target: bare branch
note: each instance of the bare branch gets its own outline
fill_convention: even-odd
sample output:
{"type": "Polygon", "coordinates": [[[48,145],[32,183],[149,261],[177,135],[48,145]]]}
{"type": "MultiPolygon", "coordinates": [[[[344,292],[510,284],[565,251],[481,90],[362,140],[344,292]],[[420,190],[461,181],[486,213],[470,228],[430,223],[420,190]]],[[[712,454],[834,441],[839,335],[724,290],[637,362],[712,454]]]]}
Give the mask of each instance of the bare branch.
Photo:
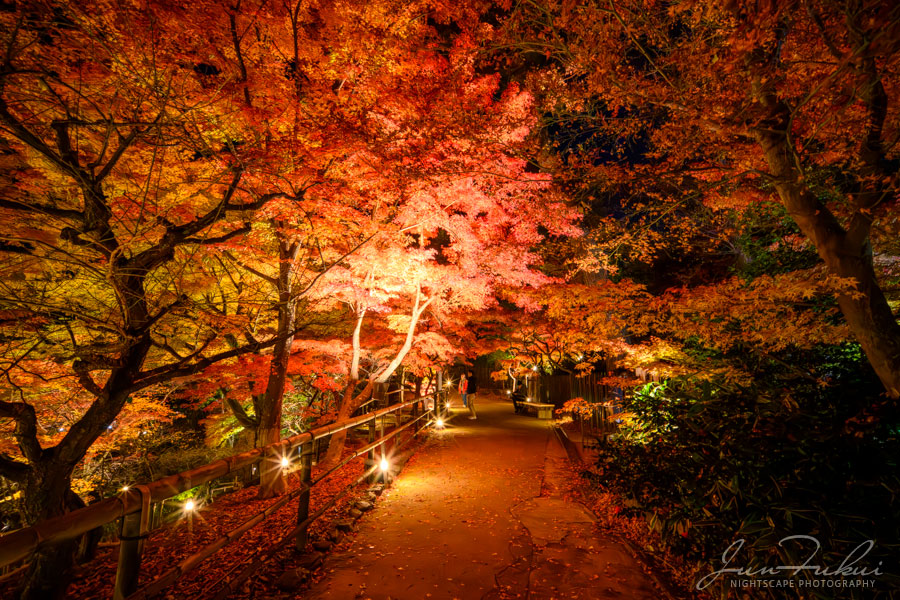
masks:
{"type": "Polygon", "coordinates": [[[229,359],[260,351],[271,347],[284,339],[292,337],[308,326],[304,324],[281,336],[277,336],[266,340],[248,344],[241,347],[216,353],[206,357],[198,359],[200,352],[206,348],[212,340],[207,340],[199,350],[186,357],[185,361],[179,363],[160,366],[140,373],[133,379],[133,384],[127,389],[129,394],[163,381],[193,375],[220,361],[229,359]]]}
{"type": "Polygon", "coordinates": [[[62,209],[46,204],[21,201],[0,198],[0,207],[20,211],[38,214],[44,214],[65,219],[74,219],[79,220],[83,218],[83,214],[81,211],[66,209],[62,209]]]}
{"type": "Polygon", "coordinates": [[[277,280],[273,277],[265,274],[239,260],[230,252],[225,251],[224,255],[229,259],[244,269],[273,286],[277,286],[277,280]]]}
{"type": "Polygon", "coordinates": [[[243,226],[237,229],[231,231],[223,235],[205,238],[187,238],[182,242],[200,245],[213,245],[227,241],[242,234],[248,233],[252,230],[249,222],[243,226]]]}
{"type": "Polygon", "coordinates": [[[5,100],[0,95],[0,123],[2,123],[21,141],[33,149],[41,154],[62,171],[80,180],[81,174],[76,166],[70,164],[35,134],[21,123],[18,119],[9,112],[9,108],[5,100]]]}
{"type": "Polygon", "coordinates": [[[7,456],[0,454],[0,475],[12,481],[19,483],[24,482],[27,477],[31,473],[31,469],[28,465],[12,459],[7,456]]]}
{"type": "Polygon", "coordinates": [[[259,426],[259,421],[257,417],[248,415],[240,402],[233,398],[225,396],[224,400],[233,413],[239,423],[246,428],[256,430],[259,426]]]}
{"type": "Polygon", "coordinates": [[[133,128],[126,137],[122,138],[116,148],[112,155],[95,179],[98,182],[102,181],[110,173],[124,153],[131,145],[140,133],[144,131],[143,129],[133,128]]]}
{"type": "Polygon", "coordinates": [[[14,435],[25,459],[34,464],[40,461],[43,451],[37,437],[37,421],[34,407],[24,402],[10,402],[0,401],[0,417],[12,418],[16,424],[14,435]]]}

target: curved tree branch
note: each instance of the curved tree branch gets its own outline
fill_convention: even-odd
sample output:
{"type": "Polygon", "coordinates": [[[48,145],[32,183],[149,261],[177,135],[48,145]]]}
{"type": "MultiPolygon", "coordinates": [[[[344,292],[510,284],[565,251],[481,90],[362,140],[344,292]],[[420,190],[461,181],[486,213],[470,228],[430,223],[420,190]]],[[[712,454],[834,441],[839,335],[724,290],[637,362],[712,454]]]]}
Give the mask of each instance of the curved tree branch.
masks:
{"type": "Polygon", "coordinates": [[[239,423],[246,428],[256,430],[259,426],[259,421],[257,417],[249,415],[238,400],[225,396],[225,402],[233,413],[239,423]]]}
{"type": "Polygon", "coordinates": [[[10,402],[0,401],[0,417],[7,417],[13,419],[16,424],[14,435],[23,455],[30,463],[35,464],[41,460],[43,451],[37,437],[37,421],[34,407],[24,402],[10,402]]]}

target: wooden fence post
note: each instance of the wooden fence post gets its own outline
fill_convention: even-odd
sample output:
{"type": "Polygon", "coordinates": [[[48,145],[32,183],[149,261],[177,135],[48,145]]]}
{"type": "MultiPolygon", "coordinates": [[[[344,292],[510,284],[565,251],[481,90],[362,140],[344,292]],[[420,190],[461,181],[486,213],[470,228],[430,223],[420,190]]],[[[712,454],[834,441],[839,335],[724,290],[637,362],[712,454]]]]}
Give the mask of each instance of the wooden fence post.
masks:
{"type": "MultiPolygon", "coordinates": [[[[369,479],[369,483],[385,482],[384,474],[378,466],[388,450],[387,444],[383,443],[380,446],[380,458],[373,453],[373,460],[371,466],[375,467],[369,479]]],[[[373,393],[374,397],[378,399],[377,404],[380,407],[386,407],[388,400],[387,392],[388,388],[387,384],[376,385],[373,393]]],[[[378,439],[383,439],[385,434],[385,418],[383,415],[378,422],[378,439]]],[[[372,437],[370,443],[376,441],[372,437]]]]}
{"type": "MultiPolygon", "coordinates": [[[[368,483],[373,483],[377,481],[377,474],[375,468],[376,463],[375,458],[375,449],[373,446],[367,453],[366,458],[364,461],[364,470],[369,473],[367,480],[368,483]]],[[[367,438],[368,444],[372,444],[375,440],[375,434],[376,420],[374,416],[368,426],[368,436],[367,438]]]]}
{"type": "Polygon", "coordinates": [[[441,397],[443,390],[443,374],[442,370],[437,372],[437,385],[435,390],[434,399],[434,418],[438,419],[442,411],[440,407],[441,401],[441,397]]]}
{"type": "MultiPolygon", "coordinates": [[[[400,380],[399,401],[401,405],[404,403],[405,397],[404,391],[405,383],[405,367],[401,368],[400,380]]],[[[400,420],[400,413],[398,413],[398,419],[397,424],[398,426],[402,424],[400,420]]]]}
{"type": "MultiPolygon", "coordinates": [[[[304,522],[309,516],[310,492],[309,486],[311,482],[312,453],[313,451],[312,444],[307,443],[302,445],[300,458],[301,468],[301,484],[307,487],[300,494],[298,500],[298,508],[297,521],[298,525],[304,522]]],[[[304,552],[308,542],[308,525],[304,525],[297,533],[295,540],[295,546],[298,551],[304,552]]]]}
{"type": "Polygon", "coordinates": [[[150,492],[146,486],[140,485],[129,489],[125,494],[138,494],[141,501],[141,509],[136,512],[123,516],[121,529],[118,565],[113,596],[114,600],[123,600],[137,590],[138,586],[144,541],[150,530],[150,492]]]}

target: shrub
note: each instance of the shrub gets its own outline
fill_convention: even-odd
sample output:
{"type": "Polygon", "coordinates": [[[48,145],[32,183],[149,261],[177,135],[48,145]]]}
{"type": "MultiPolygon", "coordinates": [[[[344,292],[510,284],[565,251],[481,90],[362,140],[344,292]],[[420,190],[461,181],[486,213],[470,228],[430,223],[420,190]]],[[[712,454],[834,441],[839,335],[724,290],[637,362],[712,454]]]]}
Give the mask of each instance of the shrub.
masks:
{"type": "MultiPolygon", "coordinates": [[[[873,568],[883,562],[877,586],[897,586],[896,557],[900,548],[900,510],[896,499],[900,491],[900,443],[895,412],[860,411],[860,394],[877,406],[876,393],[861,385],[857,377],[843,373],[840,359],[832,368],[833,385],[824,388],[814,384],[779,387],[778,373],[762,371],[754,387],[740,388],[717,382],[684,378],[640,386],[623,406],[632,416],[600,454],[596,481],[622,497],[627,513],[643,515],[671,550],[697,562],[699,577],[722,567],[722,554],[733,541],[743,538],[747,542],[731,566],[798,565],[806,559],[799,544],[778,544],[789,535],[813,535],[823,546],[812,564],[836,566],[857,546],[870,538],[876,545],[858,565],[873,568]]],[[[761,598],[810,597],[806,589],[755,589],[761,598]]],[[[874,590],[841,590],[842,598],[872,597],[874,590]]],[[[729,595],[728,581],[721,578],[714,593],[729,595]]],[[[812,358],[824,365],[821,353],[812,358]]]]}

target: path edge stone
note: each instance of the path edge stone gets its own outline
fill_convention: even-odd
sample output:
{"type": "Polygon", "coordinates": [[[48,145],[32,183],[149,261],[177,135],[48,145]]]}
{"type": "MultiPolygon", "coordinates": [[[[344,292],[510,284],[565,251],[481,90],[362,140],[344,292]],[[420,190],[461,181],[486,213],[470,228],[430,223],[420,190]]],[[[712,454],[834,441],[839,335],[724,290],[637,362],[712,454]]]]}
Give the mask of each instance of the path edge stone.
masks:
{"type": "MultiPolygon", "coordinates": [[[[627,549],[641,566],[646,575],[652,580],[658,589],[663,595],[665,600],[682,600],[686,597],[677,591],[671,583],[657,574],[657,570],[663,570],[656,561],[630,540],[616,532],[610,531],[608,533],[612,539],[627,549]]],[[[570,463],[577,468],[587,465],[584,455],[580,452],[558,424],[554,422],[552,427],[557,441],[565,450],[570,463]]],[[[599,519],[595,512],[589,507],[585,505],[585,509],[599,519]]]]}

